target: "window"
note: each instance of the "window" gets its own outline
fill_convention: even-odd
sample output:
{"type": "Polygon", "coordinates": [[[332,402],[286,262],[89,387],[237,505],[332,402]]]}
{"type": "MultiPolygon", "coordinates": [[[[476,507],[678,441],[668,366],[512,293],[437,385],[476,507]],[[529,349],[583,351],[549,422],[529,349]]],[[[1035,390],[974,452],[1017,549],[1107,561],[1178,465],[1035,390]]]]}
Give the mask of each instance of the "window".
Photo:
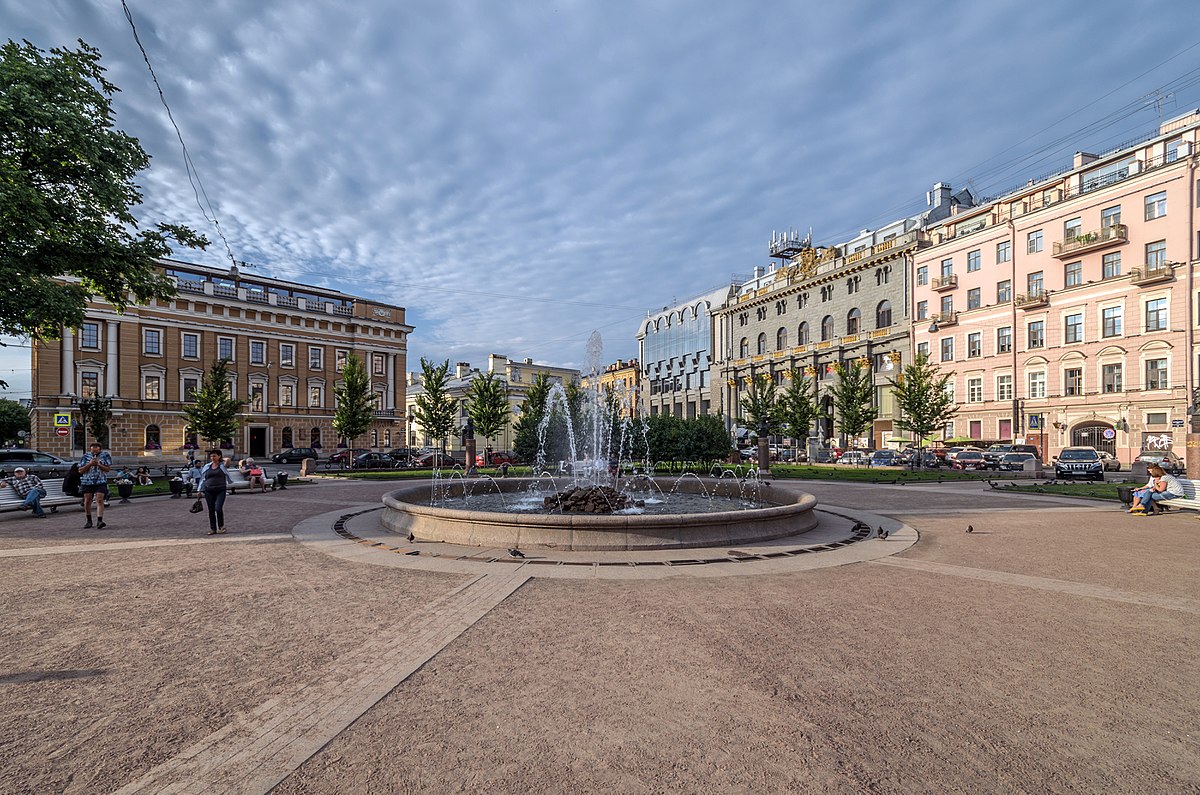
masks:
{"type": "Polygon", "coordinates": [[[1102,337],[1112,337],[1121,336],[1123,332],[1123,307],[1110,307],[1102,310],[1102,337]]]}
{"type": "Polygon", "coordinates": [[[143,329],[143,353],[149,355],[161,355],[161,338],[162,334],[161,330],[155,329],[143,329]]]}
{"type": "Polygon", "coordinates": [[[1082,313],[1077,313],[1066,316],[1064,323],[1064,343],[1078,343],[1083,341],[1083,317],[1082,313]]]}
{"type": "Polygon", "coordinates": [[[161,400],[161,380],[159,376],[145,376],[143,380],[143,400],[161,400]]]}
{"type": "Polygon", "coordinates": [[[1080,236],[1082,228],[1082,223],[1081,219],[1077,217],[1064,222],[1064,240],[1068,241],[1076,239],[1080,236]]]}
{"type": "Polygon", "coordinates": [[[1045,347],[1045,336],[1044,332],[1045,326],[1045,322],[1041,320],[1029,322],[1027,325],[1027,348],[1032,349],[1045,347]]]}
{"type": "Polygon", "coordinates": [[[1103,229],[1120,223],[1121,219],[1121,208],[1119,204],[1102,210],[1101,215],[1101,225],[1103,229]]]}
{"type": "Polygon", "coordinates": [[[218,337],[218,358],[234,361],[234,339],[230,337],[218,337]]]}
{"type": "Polygon", "coordinates": [[[967,381],[967,403],[978,403],[983,401],[983,382],[982,378],[969,378],[967,381]]]}
{"type": "Polygon", "coordinates": [[[834,322],[832,316],[827,315],[823,319],[821,325],[821,338],[823,342],[831,339],[834,337],[834,322]]]}
{"type": "Polygon", "coordinates": [[[80,347],[84,349],[90,349],[94,350],[99,349],[100,345],[99,340],[99,324],[94,322],[84,322],[80,328],[80,347]]]}
{"type": "Polygon", "coordinates": [[[1012,327],[1005,326],[997,329],[997,353],[1008,353],[1012,351],[1012,327]]]}
{"type": "Polygon", "coordinates": [[[968,334],[967,339],[967,358],[976,358],[982,355],[982,332],[973,332],[968,334]]]}
{"type": "Polygon", "coordinates": [[[858,308],[852,308],[847,315],[847,334],[857,334],[860,330],[861,313],[858,308]]]}
{"type": "Polygon", "coordinates": [[[833,285],[826,285],[821,287],[820,293],[822,302],[826,302],[832,299],[833,295],[833,285]]]}
{"type": "Polygon", "coordinates": [[[942,296],[940,303],[940,310],[943,316],[949,316],[953,311],[953,295],[942,296]]]}
{"type": "Polygon", "coordinates": [[[261,365],[265,364],[266,354],[266,344],[262,341],[251,341],[249,346],[250,356],[250,363],[256,365],[261,365]]]}
{"type": "Polygon", "coordinates": [[[183,393],[183,400],[187,402],[191,402],[195,400],[195,393],[199,387],[199,379],[195,378],[184,378],[182,383],[183,393]]]}
{"type": "Polygon", "coordinates": [[[384,354],[378,353],[374,353],[372,356],[372,373],[377,376],[384,376],[386,372],[386,364],[384,354]]]}
{"type": "Polygon", "coordinates": [[[996,378],[996,384],[997,400],[1013,400],[1013,379],[1012,375],[998,375],[996,378]]]}
{"type": "Polygon", "coordinates": [[[1145,389],[1149,390],[1168,389],[1167,376],[1167,360],[1164,358],[1158,358],[1145,361],[1145,389]]]}
{"type": "Polygon", "coordinates": [[[1028,387],[1027,398],[1044,398],[1046,395],[1046,376],[1045,372],[1030,372],[1028,375],[1028,387]]]}
{"type": "Polygon", "coordinates": [[[739,358],[747,358],[749,355],[749,343],[748,338],[743,337],[739,344],[739,358]]]}
{"type": "Polygon", "coordinates": [[[1159,331],[1166,330],[1167,326],[1167,299],[1163,298],[1147,301],[1145,305],[1146,331],[1159,331]]]}
{"type": "Polygon", "coordinates": [[[312,427],[310,434],[310,442],[309,446],[319,450],[322,446],[321,441],[322,436],[320,427],[312,427]]]}
{"type": "Polygon", "coordinates": [[[147,426],[144,431],[144,448],[147,450],[157,450],[161,449],[161,432],[158,425],[151,424],[147,426]]]}
{"type": "Polygon", "coordinates": [[[756,345],[756,351],[758,355],[764,355],[767,351],[767,338],[765,333],[760,333],[757,338],[756,345]]]}
{"type": "Polygon", "coordinates": [[[918,302],[916,308],[916,320],[925,320],[928,316],[928,301],[924,300],[918,302]]]}
{"type": "Polygon", "coordinates": [[[1110,279],[1118,277],[1122,275],[1121,262],[1121,256],[1120,252],[1113,252],[1102,255],[1102,279],[1110,279]]]}
{"type": "Polygon", "coordinates": [[[1039,271],[1028,274],[1027,282],[1027,291],[1030,296],[1034,296],[1042,293],[1044,289],[1044,281],[1043,272],[1039,271]]]}
{"type": "Polygon", "coordinates": [[[1146,265],[1148,270],[1151,270],[1164,267],[1167,261],[1166,256],[1166,242],[1163,240],[1147,244],[1145,248],[1146,252],[1146,265]]]}
{"type": "Polygon", "coordinates": [[[341,349],[337,349],[335,352],[335,371],[339,373],[343,372],[349,353],[347,350],[341,349]]]}
{"type": "Polygon", "coordinates": [[[1107,364],[1102,366],[1102,389],[1104,393],[1114,393],[1123,391],[1122,378],[1122,364],[1107,364]]]}
{"type": "Polygon", "coordinates": [[[1162,191],[1145,197],[1145,220],[1150,221],[1165,216],[1167,211],[1166,200],[1166,192],[1162,191]]]}
{"type": "Polygon", "coordinates": [[[1083,394],[1083,370],[1078,368],[1065,369],[1063,374],[1064,382],[1064,394],[1068,396],[1078,396],[1083,394]]]}
{"type": "Polygon", "coordinates": [[[1011,259],[1011,243],[1008,241],[1003,241],[998,243],[996,249],[996,259],[997,263],[1009,262],[1011,259]]]}
{"type": "Polygon", "coordinates": [[[1169,163],[1174,162],[1181,157],[1186,155],[1188,151],[1181,137],[1168,141],[1166,145],[1166,155],[1165,162],[1169,163]]]}
{"type": "Polygon", "coordinates": [[[928,284],[928,270],[927,266],[921,266],[916,269],[916,284],[919,286],[928,284]]]}
{"type": "Polygon", "coordinates": [[[308,353],[309,369],[316,370],[323,370],[323,348],[310,346],[308,349],[308,353]]]}
{"type": "Polygon", "coordinates": [[[281,343],[279,348],[280,366],[290,368],[295,366],[295,347],[293,344],[281,343]]]}
{"type": "Polygon", "coordinates": [[[181,334],[181,354],[184,359],[199,359],[199,335],[194,333],[185,333],[181,334]]]}
{"type": "Polygon", "coordinates": [[[291,426],[284,426],[281,431],[281,447],[286,449],[293,447],[293,432],[291,426]]]}
{"type": "Polygon", "coordinates": [[[1027,253],[1035,253],[1043,251],[1043,234],[1042,230],[1038,230],[1027,234],[1027,253]]]}
{"type": "Polygon", "coordinates": [[[941,361],[946,362],[952,362],[954,359],[954,337],[947,337],[940,340],[941,361]]]}
{"type": "Polygon", "coordinates": [[[809,327],[807,322],[803,322],[799,324],[797,335],[797,345],[806,345],[810,342],[809,327]]]}
{"type": "Polygon", "coordinates": [[[257,413],[262,413],[264,410],[264,385],[260,383],[255,383],[250,386],[250,396],[251,410],[257,413]]]}
{"type": "Polygon", "coordinates": [[[1011,280],[1003,280],[997,283],[997,303],[1006,303],[1012,301],[1012,285],[1011,280]]]}
{"type": "Polygon", "coordinates": [[[858,291],[860,286],[861,277],[857,275],[847,279],[847,289],[848,293],[854,293],[858,291]]]}
{"type": "Polygon", "coordinates": [[[777,330],[776,341],[776,351],[784,351],[787,347],[787,330],[784,326],[777,330]]]}
{"type": "Polygon", "coordinates": [[[99,376],[98,372],[86,371],[81,373],[81,397],[96,397],[98,394],[98,386],[99,376]]]}
{"type": "Polygon", "coordinates": [[[919,342],[917,348],[918,357],[928,360],[930,352],[930,346],[928,342],[919,342]]]}
{"type": "Polygon", "coordinates": [[[970,288],[967,293],[967,309],[975,309],[981,307],[981,293],[980,288],[970,288]]]}
{"type": "Polygon", "coordinates": [[[1065,287],[1079,286],[1083,283],[1082,274],[1082,261],[1078,261],[1065,264],[1065,287]]]}
{"type": "Polygon", "coordinates": [[[323,404],[323,389],[319,386],[310,386],[309,389],[308,407],[321,407],[323,404]]]}
{"type": "Polygon", "coordinates": [[[290,407],[294,405],[294,386],[290,384],[280,384],[280,405],[286,407],[290,407]]]}
{"type": "Polygon", "coordinates": [[[976,249],[967,253],[967,272],[973,272],[981,270],[981,250],[976,249]]]}
{"type": "Polygon", "coordinates": [[[953,275],[953,259],[951,258],[941,260],[941,273],[942,279],[953,275]]]}

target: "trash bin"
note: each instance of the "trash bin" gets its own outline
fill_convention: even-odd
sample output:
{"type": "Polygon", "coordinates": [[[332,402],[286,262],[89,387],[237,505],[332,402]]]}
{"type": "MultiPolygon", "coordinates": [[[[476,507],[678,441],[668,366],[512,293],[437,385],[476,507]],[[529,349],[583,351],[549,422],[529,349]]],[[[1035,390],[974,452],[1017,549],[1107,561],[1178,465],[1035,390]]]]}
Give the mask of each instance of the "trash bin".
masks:
{"type": "Polygon", "coordinates": [[[1133,499],[1133,487],[1129,486],[1117,486],[1117,491],[1118,497],[1122,504],[1127,507],[1131,506],[1133,499]]]}
{"type": "Polygon", "coordinates": [[[288,479],[288,473],[284,471],[278,471],[275,477],[274,487],[281,489],[286,489],[286,483],[288,479]]]}
{"type": "Polygon", "coordinates": [[[129,502],[132,494],[133,488],[132,482],[125,481],[117,483],[117,490],[122,502],[125,503],[129,502]]]}

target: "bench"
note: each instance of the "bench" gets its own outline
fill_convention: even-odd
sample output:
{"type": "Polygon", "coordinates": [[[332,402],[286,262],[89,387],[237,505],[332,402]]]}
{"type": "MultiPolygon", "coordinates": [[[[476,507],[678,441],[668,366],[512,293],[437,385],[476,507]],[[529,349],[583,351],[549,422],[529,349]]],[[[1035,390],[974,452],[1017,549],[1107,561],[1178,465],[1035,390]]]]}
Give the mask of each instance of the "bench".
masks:
{"type": "Polygon", "coordinates": [[[1159,502],[1160,507],[1175,508],[1200,511],[1200,498],[1197,493],[1200,486],[1200,481],[1180,478],[1178,479],[1184,490],[1184,496],[1179,498],[1159,502]]]}
{"type": "MultiPolygon", "coordinates": [[[[57,513],[57,507],[61,505],[75,505],[81,503],[81,498],[65,494],[62,489],[63,479],[41,481],[47,494],[41,501],[42,507],[53,513],[57,513]]],[[[6,485],[0,488],[0,512],[20,510],[25,500],[10,486],[6,485]]]]}

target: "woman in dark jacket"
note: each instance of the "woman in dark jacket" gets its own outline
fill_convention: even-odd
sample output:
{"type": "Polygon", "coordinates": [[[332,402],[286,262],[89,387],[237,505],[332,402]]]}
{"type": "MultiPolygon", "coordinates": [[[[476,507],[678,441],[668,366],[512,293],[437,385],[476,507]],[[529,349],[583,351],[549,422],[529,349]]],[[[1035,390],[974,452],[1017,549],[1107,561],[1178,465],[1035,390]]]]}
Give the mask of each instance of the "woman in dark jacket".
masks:
{"type": "Polygon", "coordinates": [[[77,497],[82,497],[80,486],[81,477],[79,471],[79,466],[77,462],[72,464],[64,478],[62,487],[64,494],[77,497]]]}
{"type": "Polygon", "coordinates": [[[227,486],[232,480],[224,464],[220,449],[209,452],[209,463],[205,465],[198,476],[199,486],[207,505],[210,528],[209,534],[225,533],[223,508],[227,492],[227,486]]]}

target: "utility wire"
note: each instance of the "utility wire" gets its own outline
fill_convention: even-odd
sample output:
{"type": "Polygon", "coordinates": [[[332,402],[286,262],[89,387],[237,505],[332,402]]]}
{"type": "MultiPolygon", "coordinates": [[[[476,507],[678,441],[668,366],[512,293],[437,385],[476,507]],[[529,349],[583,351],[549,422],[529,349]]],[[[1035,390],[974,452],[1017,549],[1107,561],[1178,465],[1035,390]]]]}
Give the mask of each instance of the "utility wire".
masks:
{"type": "Polygon", "coordinates": [[[154,71],[147,53],[141,42],[132,14],[125,0],[121,0],[121,4],[137,45],[140,50],[170,121],[176,133],[182,149],[185,169],[193,190],[197,204],[202,214],[215,228],[225,248],[227,255],[234,267],[238,264],[221,227],[198,172],[188,150],[179,127],[166,100],[163,90],[154,71]]]}

